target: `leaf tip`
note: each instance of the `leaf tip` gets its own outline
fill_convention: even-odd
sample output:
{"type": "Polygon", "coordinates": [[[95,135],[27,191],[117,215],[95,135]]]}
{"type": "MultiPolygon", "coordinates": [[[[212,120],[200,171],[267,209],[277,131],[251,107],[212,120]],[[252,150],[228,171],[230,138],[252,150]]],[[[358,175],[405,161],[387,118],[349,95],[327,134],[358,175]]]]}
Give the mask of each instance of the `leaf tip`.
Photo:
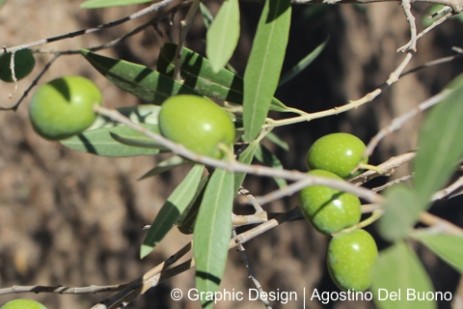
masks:
{"type": "Polygon", "coordinates": [[[144,259],[147,256],[153,251],[153,247],[148,245],[142,244],[140,250],[140,259],[144,259]]]}

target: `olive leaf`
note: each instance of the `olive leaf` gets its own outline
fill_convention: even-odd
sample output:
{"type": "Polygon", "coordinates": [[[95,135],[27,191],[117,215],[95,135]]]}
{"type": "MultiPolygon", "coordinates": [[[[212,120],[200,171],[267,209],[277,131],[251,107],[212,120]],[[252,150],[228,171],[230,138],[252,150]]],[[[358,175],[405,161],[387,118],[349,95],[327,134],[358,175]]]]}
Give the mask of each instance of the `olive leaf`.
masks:
{"type": "Polygon", "coordinates": [[[434,291],[431,281],[424,268],[414,251],[410,249],[406,243],[400,241],[391,247],[381,252],[379,256],[373,272],[373,282],[371,290],[374,296],[375,305],[380,309],[393,309],[397,308],[418,309],[433,309],[437,308],[435,301],[418,300],[416,296],[434,291]]]}
{"type": "Polygon", "coordinates": [[[259,20],[258,26],[244,75],[244,98],[243,102],[244,140],[251,141],[258,135],[267,116],[270,106],[271,101],[277,88],[279,80],[288,41],[291,16],[291,4],[289,0],[269,0],[265,2],[263,11],[259,20]]]}
{"type": "Polygon", "coordinates": [[[433,233],[421,232],[412,236],[419,241],[428,248],[432,251],[443,260],[454,268],[461,273],[463,273],[463,235],[452,235],[433,233]]]}
{"type": "MultiPolygon", "coordinates": [[[[206,96],[239,104],[243,104],[243,79],[235,73],[223,68],[217,72],[213,70],[211,62],[197,53],[187,48],[183,47],[180,52],[180,74],[185,85],[193,89],[199,94],[206,96]]],[[[167,43],[162,47],[157,64],[157,70],[161,73],[172,78],[175,70],[177,50],[177,45],[171,43],[167,43]]],[[[294,112],[294,109],[290,109],[280,101],[273,97],[270,106],[271,110],[282,112],[294,112]]]]}
{"type": "Polygon", "coordinates": [[[461,136],[463,132],[463,106],[461,102],[463,98],[463,75],[460,75],[451,83],[446,91],[451,91],[440,104],[433,108],[426,118],[420,132],[417,154],[413,162],[413,186],[409,188],[402,186],[394,187],[385,194],[386,198],[384,204],[385,213],[378,222],[379,231],[382,237],[390,241],[394,241],[404,237],[409,233],[423,211],[429,207],[432,194],[444,186],[460,161],[463,155],[463,143],[461,143],[461,136]]]}
{"type": "MultiPolygon", "coordinates": [[[[233,188],[234,178],[234,173],[221,169],[216,169],[213,173],[206,188],[199,210],[194,229],[193,242],[193,248],[194,258],[196,262],[196,286],[200,294],[217,292],[223,274],[225,269],[231,235],[232,221],[232,209],[234,194],[233,188]]],[[[201,302],[203,308],[211,308],[214,304],[212,300],[202,299],[201,302]]]]}
{"type": "Polygon", "coordinates": [[[150,227],[140,250],[140,257],[142,258],[146,257],[163,238],[167,233],[172,228],[179,218],[191,203],[197,192],[201,187],[201,183],[205,183],[205,179],[203,173],[206,168],[202,165],[195,165],[184,179],[175,189],[167,199],[150,227]]]}
{"type": "Polygon", "coordinates": [[[239,4],[238,0],[225,0],[222,4],[219,11],[208,30],[207,35],[206,54],[210,60],[213,71],[218,73],[228,63],[238,43],[240,31],[240,19],[239,4]]]}
{"type": "Polygon", "coordinates": [[[179,94],[195,94],[194,90],[184,84],[142,65],[118,59],[107,57],[93,53],[87,50],[82,50],[81,53],[89,63],[111,82],[121,89],[130,93],[147,102],[160,104],[168,97],[179,94]]]}
{"type": "MultiPolygon", "coordinates": [[[[73,150],[94,154],[99,156],[116,157],[125,157],[158,154],[163,148],[155,143],[151,139],[129,127],[102,116],[98,116],[92,126],[80,134],[60,141],[61,144],[73,150]]],[[[120,113],[127,117],[132,121],[153,132],[159,133],[158,122],[158,115],[160,107],[156,105],[142,105],[140,106],[126,107],[118,109],[120,113]]]]}

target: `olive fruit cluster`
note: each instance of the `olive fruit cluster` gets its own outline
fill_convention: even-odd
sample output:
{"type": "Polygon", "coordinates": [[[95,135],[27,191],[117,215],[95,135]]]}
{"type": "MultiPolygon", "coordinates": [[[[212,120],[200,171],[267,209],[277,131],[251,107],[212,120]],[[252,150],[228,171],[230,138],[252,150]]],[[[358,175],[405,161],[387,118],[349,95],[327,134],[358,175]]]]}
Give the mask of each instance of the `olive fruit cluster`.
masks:
{"type": "Polygon", "coordinates": [[[47,309],[44,305],[34,300],[28,299],[16,299],[8,302],[3,305],[0,309],[47,309]]]}
{"type": "MultiPolygon", "coordinates": [[[[334,282],[342,289],[347,290],[362,291],[370,287],[371,281],[371,271],[378,254],[377,248],[374,240],[370,234],[364,230],[352,228],[361,220],[361,203],[357,196],[322,185],[316,185],[303,188],[299,194],[303,213],[306,218],[316,229],[325,234],[333,236],[328,246],[327,261],[329,272],[334,282]]],[[[364,143],[355,136],[345,133],[333,133],[318,139],[307,152],[307,162],[310,170],[307,174],[339,180],[348,177],[358,168],[360,163],[366,163],[363,154],[366,148],[364,143]]]]}
{"type": "Polygon", "coordinates": [[[35,131],[43,137],[50,140],[58,140],[67,138],[80,133],[92,125],[97,117],[93,109],[95,105],[100,105],[102,102],[102,95],[99,89],[92,81],[80,76],[68,76],[55,79],[39,87],[34,95],[29,107],[29,114],[31,122],[35,131]]]}
{"type": "Polygon", "coordinates": [[[7,82],[13,82],[14,80],[12,72],[12,67],[13,69],[16,80],[19,80],[27,76],[33,69],[35,65],[35,59],[30,49],[22,49],[15,52],[14,55],[13,68],[11,65],[12,53],[5,53],[0,56],[0,80],[7,82]]]}
{"type": "MultiPolygon", "coordinates": [[[[303,189],[300,192],[301,207],[306,218],[321,232],[330,235],[353,226],[359,222],[361,217],[360,200],[354,195],[336,190],[329,187],[328,186],[310,186],[303,189]]],[[[363,160],[363,154],[365,150],[365,145],[359,138],[347,133],[333,133],[322,137],[315,141],[307,153],[307,162],[310,169],[309,174],[311,175],[325,177],[340,180],[350,175],[358,166],[363,160]]]]}
{"type": "Polygon", "coordinates": [[[177,95],[169,98],[163,102],[159,115],[159,128],[162,135],[172,141],[182,145],[191,151],[201,155],[216,158],[222,158],[224,155],[223,147],[231,148],[235,138],[235,128],[232,120],[229,114],[215,103],[207,98],[194,95],[177,95]]]}

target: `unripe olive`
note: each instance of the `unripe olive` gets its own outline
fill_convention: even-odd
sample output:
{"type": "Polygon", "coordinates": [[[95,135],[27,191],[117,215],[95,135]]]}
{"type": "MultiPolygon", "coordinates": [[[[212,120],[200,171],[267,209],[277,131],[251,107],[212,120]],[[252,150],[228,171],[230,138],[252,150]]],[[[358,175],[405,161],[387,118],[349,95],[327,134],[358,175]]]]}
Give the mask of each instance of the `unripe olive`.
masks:
{"type": "Polygon", "coordinates": [[[3,305],[0,309],[47,309],[44,305],[34,300],[28,299],[16,299],[8,302],[3,305]]]}
{"type": "Polygon", "coordinates": [[[316,140],[307,153],[307,163],[310,169],[320,169],[329,171],[343,178],[349,177],[354,170],[358,167],[360,163],[367,163],[367,158],[363,158],[366,147],[362,140],[351,134],[339,132],[326,135],[316,140]]]}
{"type": "MultiPolygon", "coordinates": [[[[27,76],[33,69],[35,65],[35,59],[30,49],[22,49],[14,52],[14,70],[16,79],[19,80],[27,76]]],[[[11,61],[12,53],[5,53],[0,56],[0,79],[6,82],[14,82],[11,67],[11,61]]]]}
{"type": "Polygon", "coordinates": [[[372,269],[377,258],[378,252],[376,244],[372,236],[364,230],[359,229],[344,233],[340,233],[331,239],[328,246],[327,259],[327,263],[330,275],[333,280],[341,289],[346,290],[363,291],[369,288],[371,284],[372,269]]]}
{"type": "MultiPolygon", "coordinates": [[[[360,221],[361,213],[361,204],[358,197],[349,193],[344,192],[322,185],[317,185],[304,188],[299,193],[302,209],[305,216],[320,232],[327,234],[331,234],[352,226],[356,224],[360,221]]],[[[334,179],[343,180],[340,177],[330,172],[322,170],[313,170],[308,173],[310,175],[325,177],[334,179]]]]}
{"type": "Polygon", "coordinates": [[[223,152],[219,146],[220,144],[231,148],[235,138],[235,127],[229,114],[215,103],[208,98],[192,95],[177,95],[169,98],[163,102],[159,115],[159,126],[161,134],[165,137],[173,141],[182,145],[193,152],[202,155],[217,158],[222,158],[223,152]]]}
{"type": "Polygon", "coordinates": [[[52,140],[58,140],[70,137],[80,133],[92,125],[97,116],[93,110],[94,106],[102,103],[102,95],[99,89],[92,81],[80,76],[66,76],[54,80],[39,87],[34,95],[29,107],[29,114],[34,130],[44,138],[52,140]]]}

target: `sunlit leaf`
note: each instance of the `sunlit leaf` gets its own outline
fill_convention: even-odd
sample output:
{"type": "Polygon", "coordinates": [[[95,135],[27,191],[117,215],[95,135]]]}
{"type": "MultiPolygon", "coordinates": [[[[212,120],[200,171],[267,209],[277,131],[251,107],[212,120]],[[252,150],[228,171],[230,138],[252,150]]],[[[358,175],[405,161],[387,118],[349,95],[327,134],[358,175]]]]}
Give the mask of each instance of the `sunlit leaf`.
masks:
{"type": "Polygon", "coordinates": [[[149,230],[141,247],[140,252],[140,257],[143,258],[148,255],[170,230],[180,216],[185,210],[191,202],[197,191],[200,186],[201,181],[205,167],[202,165],[195,165],[188,174],[167,199],[166,201],[157,215],[149,230]]]}
{"type": "Polygon", "coordinates": [[[423,300],[423,293],[433,293],[434,289],[428,275],[420,261],[412,250],[403,242],[398,242],[393,246],[381,252],[374,268],[373,277],[373,284],[371,288],[377,308],[382,309],[394,309],[398,308],[405,309],[433,309],[437,308],[436,302],[423,300]]]}
{"type": "MultiPolygon", "coordinates": [[[[180,55],[180,75],[182,76],[184,84],[198,93],[202,95],[239,104],[243,103],[243,79],[234,73],[224,68],[218,72],[214,71],[209,60],[194,52],[186,48],[182,48],[180,55]]],[[[175,69],[177,45],[166,43],[163,47],[159,56],[157,68],[162,74],[172,77],[175,69]]],[[[272,97],[271,102],[271,109],[275,111],[284,112],[294,112],[294,109],[290,109],[277,99],[272,97]]]]}
{"type": "Polygon", "coordinates": [[[244,99],[243,106],[244,134],[243,136],[245,141],[252,141],[259,133],[268,113],[271,101],[277,88],[279,80],[288,41],[291,16],[291,7],[290,0],[266,0],[263,11],[259,20],[258,26],[244,75],[244,99]]]}
{"type": "Polygon", "coordinates": [[[183,93],[192,94],[196,92],[184,84],[152,70],[145,66],[118,59],[110,58],[87,51],[83,49],[82,54],[90,63],[97,70],[110,81],[123,90],[128,92],[140,98],[141,100],[152,103],[161,103],[167,98],[174,95],[183,93]]]}
{"type": "Polygon", "coordinates": [[[427,247],[431,250],[443,260],[453,267],[462,274],[463,272],[463,236],[459,235],[453,235],[430,233],[423,232],[418,234],[414,235],[414,238],[418,240],[427,247]]]}
{"type": "MultiPolygon", "coordinates": [[[[234,173],[221,169],[217,169],[213,173],[206,188],[199,211],[194,230],[193,245],[194,258],[196,263],[196,287],[200,293],[212,293],[217,291],[223,274],[225,269],[231,235],[232,221],[232,209],[234,194],[233,187],[234,179],[234,173]]],[[[215,302],[205,299],[201,299],[202,308],[211,308],[215,302]]]]}
{"type": "Polygon", "coordinates": [[[417,155],[413,162],[414,178],[414,182],[417,193],[422,199],[421,210],[425,209],[429,204],[428,200],[434,192],[442,188],[448,180],[452,173],[463,156],[463,143],[460,141],[463,134],[463,102],[463,79],[457,78],[450,86],[454,91],[444,99],[442,103],[433,108],[426,118],[420,132],[417,155]]]}
{"type": "MultiPolygon", "coordinates": [[[[145,155],[153,155],[159,153],[162,147],[146,136],[123,124],[117,123],[107,118],[99,116],[92,126],[81,134],[60,141],[64,146],[77,151],[85,152],[101,156],[116,157],[123,157],[145,155]],[[122,140],[127,141],[127,143],[121,143],[122,140]],[[119,137],[119,141],[113,137],[119,137]]],[[[132,107],[120,108],[119,111],[134,122],[153,132],[158,133],[158,118],[159,106],[153,105],[142,105],[132,107]]]]}
{"type": "Polygon", "coordinates": [[[401,185],[399,185],[391,188],[385,192],[385,201],[383,205],[385,212],[378,222],[378,228],[381,235],[385,240],[393,241],[405,236],[410,232],[412,225],[416,222],[419,200],[411,189],[401,185]]]}
{"type": "Polygon", "coordinates": [[[238,42],[240,31],[240,17],[239,4],[238,0],[224,0],[207,33],[206,55],[209,59],[214,72],[218,72],[225,67],[233,54],[238,42]]]}
{"type": "Polygon", "coordinates": [[[463,133],[463,106],[461,102],[463,98],[463,79],[460,75],[447,87],[453,91],[428,114],[420,131],[418,149],[417,154],[413,162],[414,175],[413,179],[414,187],[408,190],[403,187],[394,188],[386,193],[385,213],[379,222],[380,233],[386,239],[393,241],[405,236],[411,229],[418,219],[421,212],[429,206],[432,194],[444,186],[454,171],[463,156],[463,143],[461,143],[461,137],[463,133]]]}

